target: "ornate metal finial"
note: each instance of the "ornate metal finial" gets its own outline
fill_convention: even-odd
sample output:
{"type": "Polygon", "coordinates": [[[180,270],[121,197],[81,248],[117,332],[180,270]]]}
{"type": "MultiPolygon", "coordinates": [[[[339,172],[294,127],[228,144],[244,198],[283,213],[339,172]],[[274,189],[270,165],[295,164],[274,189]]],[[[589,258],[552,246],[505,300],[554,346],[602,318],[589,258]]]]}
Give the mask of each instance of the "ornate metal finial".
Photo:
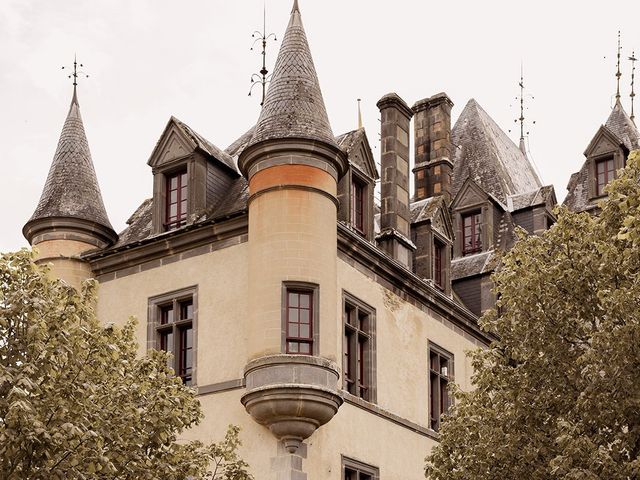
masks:
{"type": "Polygon", "coordinates": [[[520,125],[520,141],[524,143],[524,123],[525,119],[524,114],[524,88],[523,69],[523,65],[521,62],[521,75],[519,84],[520,90],[520,115],[519,119],[520,125]]]}
{"type": "Polygon", "coordinates": [[[298,0],[294,0],[293,6],[292,8],[292,12],[290,13],[299,12],[300,12],[298,2],[298,0]]]}
{"type": "MultiPolygon", "coordinates": [[[[526,95],[525,92],[524,76],[523,71],[523,65],[521,62],[521,73],[520,80],[518,84],[520,91],[520,95],[516,97],[516,101],[519,101],[520,113],[519,117],[513,121],[520,124],[520,133],[519,148],[526,157],[527,154],[525,140],[525,135],[529,135],[529,131],[525,131],[525,112],[526,108],[524,100],[527,97],[534,99],[533,95],[526,95]]],[[[535,125],[535,121],[531,122],[535,125]]]]}
{"type": "MultiPolygon", "coordinates": [[[[67,77],[73,79],[74,95],[75,99],[78,76],[79,77],[85,76],[83,78],[89,78],[89,75],[78,69],[78,67],[83,68],[84,66],[82,63],[78,64],[76,55],[74,53],[73,72],[67,77]]],[[[66,67],[68,69],[72,67],[70,67],[62,66],[63,71],[66,67]]]]}
{"type": "Polygon", "coordinates": [[[631,83],[631,91],[630,95],[631,101],[631,113],[630,118],[635,125],[634,104],[635,93],[634,88],[635,66],[636,60],[637,62],[637,57],[636,59],[634,50],[629,58],[632,64],[631,83]]]}
{"type": "Polygon", "coordinates": [[[621,52],[621,35],[619,30],[618,32],[618,36],[617,59],[617,68],[616,75],[617,81],[616,102],[620,102],[620,79],[622,75],[621,72],[620,68],[621,52]]]}
{"type": "Polygon", "coordinates": [[[251,96],[253,89],[256,85],[262,85],[262,99],[260,105],[263,107],[266,95],[266,86],[269,82],[271,77],[266,67],[266,48],[268,40],[273,36],[273,41],[277,41],[276,35],[273,33],[266,35],[266,4],[265,2],[263,10],[263,32],[256,31],[252,34],[252,38],[255,38],[254,42],[251,48],[251,51],[260,40],[262,43],[262,68],[259,73],[260,74],[255,73],[252,75],[250,80],[251,84],[250,90],[248,95],[251,96]]]}
{"type": "Polygon", "coordinates": [[[357,99],[358,105],[358,129],[361,129],[363,126],[362,116],[361,109],[361,99],[359,98],[357,99]]]}

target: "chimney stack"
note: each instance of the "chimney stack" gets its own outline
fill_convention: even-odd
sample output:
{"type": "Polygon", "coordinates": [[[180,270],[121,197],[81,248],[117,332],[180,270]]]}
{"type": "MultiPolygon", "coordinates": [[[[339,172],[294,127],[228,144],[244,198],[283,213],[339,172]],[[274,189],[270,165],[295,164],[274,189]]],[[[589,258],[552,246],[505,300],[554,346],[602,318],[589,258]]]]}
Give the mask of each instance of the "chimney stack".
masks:
{"type": "Polygon", "coordinates": [[[416,201],[442,194],[448,204],[451,200],[451,178],[453,167],[453,146],[451,142],[451,110],[453,103],[445,93],[440,93],[416,102],[412,109],[416,116],[414,124],[415,134],[415,166],[413,170],[415,183],[415,193],[414,197],[416,201]]]}
{"type": "Polygon", "coordinates": [[[410,240],[409,181],[409,171],[410,121],[414,113],[396,93],[391,93],[384,96],[377,104],[381,114],[381,213],[380,220],[381,232],[376,239],[381,248],[396,260],[411,269],[412,251],[416,248],[410,240]]]}

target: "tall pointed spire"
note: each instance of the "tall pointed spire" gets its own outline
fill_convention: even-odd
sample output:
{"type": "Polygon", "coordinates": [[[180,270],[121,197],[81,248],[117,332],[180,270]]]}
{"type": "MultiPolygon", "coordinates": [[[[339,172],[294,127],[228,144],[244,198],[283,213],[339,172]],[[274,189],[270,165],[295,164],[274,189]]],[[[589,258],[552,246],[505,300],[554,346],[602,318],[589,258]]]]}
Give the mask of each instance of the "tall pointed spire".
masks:
{"type": "Polygon", "coordinates": [[[75,77],[71,103],[41,197],[34,213],[23,229],[25,236],[31,242],[33,237],[42,229],[38,225],[46,223],[46,228],[50,228],[56,221],[76,221],[84,225],[94,225],[88,228],[95,232],[100,231],[101,237],[111,244],[117,238],[106,213],[95,171],[80,112],[75,77]]]}
{"type": "Polygon", "coordinates": [[[281,138],[302,138],[321,141],[336,147],[335,139],[331,129],[306,35],[302,22],[298,1],[294,0],[289,23],[281,46],[262,110],[250,146],[262,141],[281,138]]]}

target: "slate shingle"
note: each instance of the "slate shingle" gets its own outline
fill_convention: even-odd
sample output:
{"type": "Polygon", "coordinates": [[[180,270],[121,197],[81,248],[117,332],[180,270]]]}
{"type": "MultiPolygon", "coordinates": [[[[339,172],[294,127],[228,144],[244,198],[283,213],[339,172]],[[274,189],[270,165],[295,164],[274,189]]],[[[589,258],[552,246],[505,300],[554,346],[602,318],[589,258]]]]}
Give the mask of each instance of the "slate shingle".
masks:
{"type": "Polygon", "coordinates": [[[34,213],[29,222],[41,219],[55,217],[72,218],[93,221],[109,229],[113,230],[104,206],[81,116],[77,97],[75,90],[70,107],[48,175],[41,197],[34,213]]]}

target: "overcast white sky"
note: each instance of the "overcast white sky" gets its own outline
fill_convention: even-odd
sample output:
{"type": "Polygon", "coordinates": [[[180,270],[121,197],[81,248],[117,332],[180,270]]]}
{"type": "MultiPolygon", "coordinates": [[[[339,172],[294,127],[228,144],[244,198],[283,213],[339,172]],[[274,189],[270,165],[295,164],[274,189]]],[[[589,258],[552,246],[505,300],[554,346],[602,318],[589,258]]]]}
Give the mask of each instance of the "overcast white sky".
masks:
{"type": "MultiPolygon", "coordinates": [[[[148,158],[169,117],[173,114],[223,149],[255,123],[259,113],[259,95],[247,97],[250,75],[261,67],[259,53],[250,51],[252,31],[261,27],[263,0],[0,0],[0,215],[0,252],[27,246],[20,229],[35,210],[71,99],[71,84],[59,67],[72,64],[75,51],[90,77],[79,85],[79,97],[84,123],[108,214],[117,232],[142,201],[151,195],[152,181],[148,158]]],[[[454,1],[401,0],[300,0],[301,11],[335,135],[356,128],[356,98],[362,98],[364,120],[375,155],[379,156],[377,99],[393,90],[410,103],[444,90],[454,100],[454,121],[470,97],[475,98],[517,143],[519,134],[513,121],[518,115],[516,100],[521,59],[524,63],[526,85],[535,98],[529,101],[528,118],[537,122],[530,130],[529,148],[545,183],[552,183],[560,200],[564,198],[569,175],[580,168],[587,144],[609,114],[615,91],[616,32],[622,29],[623,67],[622,90],[625,108],[629,111],[630,49],[640,50],[640,2],[635,0],[585,1],[458,0],[454,1]]],[[[267,29],[282,37],[291,7],[292,0],[267,0],[267,29]]],[[[273,66],[280,41],[269,48],[269,69],[273,66]]]]}

